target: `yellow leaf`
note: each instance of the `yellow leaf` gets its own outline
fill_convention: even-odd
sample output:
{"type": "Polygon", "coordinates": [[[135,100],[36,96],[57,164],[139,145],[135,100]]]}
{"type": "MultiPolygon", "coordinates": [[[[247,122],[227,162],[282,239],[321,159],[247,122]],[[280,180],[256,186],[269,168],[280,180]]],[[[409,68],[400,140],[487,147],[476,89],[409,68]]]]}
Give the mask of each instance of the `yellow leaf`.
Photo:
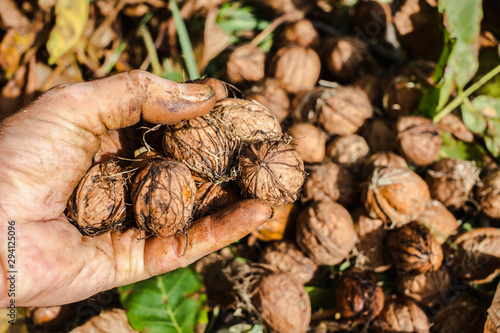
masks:
{"type": "Polygon", "coordinates": [[[89,0],[57,0],[55,7],[56,22],[51,32],[47,45],[47,49],[50,55],[49,64],[54,64],[56,60],[75,46],[82,34],[88,20],[89,8],[89,0]]]}

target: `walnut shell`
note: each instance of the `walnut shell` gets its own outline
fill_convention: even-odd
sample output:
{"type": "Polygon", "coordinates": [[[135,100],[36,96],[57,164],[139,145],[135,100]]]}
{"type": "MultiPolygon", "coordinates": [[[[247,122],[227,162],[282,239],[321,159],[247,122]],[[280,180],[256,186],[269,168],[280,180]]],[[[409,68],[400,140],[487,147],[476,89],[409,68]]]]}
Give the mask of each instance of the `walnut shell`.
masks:
{"type": "Polygon", "coordinates": [[[68,201],[66,213],[69,221],[73,224],[84,234],[92,236],[97,236],[111,230],[120,230],[126,218],[126,199],[128,195],[126,184],[126,176],[116,160],[109,160],[104,162],[96,163],[89,169],[81,180],[68,201]]]}
{"type": "Polygon", "coordinates": [[[276,242],[272,242],[269,246],[265,247],[261,257],[263,262],[275,266],[280,272],[289,274],[302,284],[305,284],[311,281],[315,276],[318,270],[318,265],[304,254],[292,241],[278,241],[276,242]]]}
{"type": "Polygon", "coordinates": [[[407,164],[404,158],[392,152],[388,151],[382,151],[373,154],[365,160],[364,160],[362,168],[362,176],[364,180],[369,176],[371,176],[374,170],[378,167],[382,167],[403,168],[403,169],[408,168],[407,164]]]}
{"type": "Polygon", "coordinates": [[[428,169],[425,179],[430,189],[431,197],[439,201],[452,210],[460,210],[468,199],[474,186],[479,178],[479,170],[473,161],[468,161],[448,158],[444,158],[431,165],[428,169]]]}
{"type": "Polygon", "coordinates": [[[346,168],[333,163],[327,163],[322,165],[312,166],[308,168],[309,176],[304,185],[303,192],[303,199],[306,201],[310,200],[317,201],[321,201],[327,199],[337,201],[345,206],[349,206],[353,204],[357,197],[356,185],[354,174],[346,168]]]}
{"type": "Polygon", "coordinates": [[[391,231],[386,238],[386,245],[393,263],[397,268],[409,274],[415,275],[437,270],[441,266],[443,259],[443,252],[441,246],[433,237],[428,228],[417,222],[410,222],[391,231]]]}
{"type": "Polygon", "coordinates": [[[353,249],[357,239],[352,219],[349,213],[344,207],[337,203],[330,200],[313,202],[305,207],[298,215],[296,225],[296,238],[299,248],[308,256],[318,264],[323,265],[335,265],[343,261],[353,249]]]}
{"type": "Polygon", "coordinates": [[[496,219],[500,218],[500,169],[493,169],[487,173],[485,177],[481,179],[482,185],[477,189],[476,196],[480,205],[482,212],[488,216],[496,219]]]}
{"type": "Polygon", "coordinates": [[[241,154],[239,162],[240,172],[238,179],[238,183],[243,194],[248,197],[255,197],[263,199],[276,206],[294,202],[298,197],[299,192],[304,182],[305,178],[304,164],[299,154],[288,143],[281,141],[261,141],[257,142],[249,143],[241,154]]]}
{"type": "Polygon", "coordinates": [[[365,92],[354,88],[340,86],[335,88],[324,89],[320,97],[316,102],[316,111],[318,115],[318,121],[329,134],[347,135],[355,133],[363,124],[366,119],[371,117],[373,112],[372,106],[365,92]]]}
{"type": "Polygon", "coordinates": [[[405,274],[404,273],[398,274],[395,285],[396,289],[400,295],[409,297],[423,307],[428,307],[437,304],[444,297],[451,287],[451,279],[447,269],[443,264],[437,271],[430,271],[426,273],[417,275],[405,274]]]}
{"type": "Polygon", "coordinates": [[[425,208],[427,203],[430,199],[430,195],[428,187],[424,180],[414,172],[406,168],[381,167],[374,169],[368,184],[364,186],[363,199],[367,211],[371,217],[381,219],[385,222],[390,222],[398,224],[405,224],[415,219],[425,208]]]}
{"type": "Polygon", "coordinates": [[[230,55],[227,64],[227,74],[230,82],[234,84],[240,84],[244,82],[257,82],[264,78],[265,74],[265,53],[259,48],[250,44],[245,44],[236,48],[230,55]]]}
{"type": "Polygon", "coordinates": [[[425,209],[420,213],[416,219],[417,222],[421,223],[430,229],[435,239],[441,244],[442,244],[452,235],[456,233],[459,227],[458,221],[452,213],[440,202],[435,200],[430,200],[427,204],[425,209]]]}
{"type": "Polygon", "coordinates": [[[283,135],[280,124],[272,114],[266,108],[259,104],[247,100],[232,98],[227,98],[217,103],[214,108],[214,112],[219,112],[222,116],[222,121],[231,124],[231,129],[236,137],[244,141],[257,141],[267,139],[280,139],[283,135]]]}
{"type": "Polygon", "coordinates": [[[195,219],[208,215],[213,214],[237,202],[241,199],[239,188],[233,182],[219,184],[207,182],[200,185],[196,193],[193,217],[195,219]]]}
{"type": "Polygon", "coordinates": [[[339,311],[344,318],[362,318],[371,319],[375,317],[382,311],[384,304],[384,294],[382,288],[377,284],[377,280],[375,274],[369,271],[364,271],[356,269],[352,269],[343,273],[335,283],[334,299],[339,311]]]}
{"type": "Polygon", "coordinates": [[[293,125],[289,129],[289,133],[292,138],[292,145],[306,163],[317,163],[323,161],[325,154],[325,147],[327,138],[327,134],[319,128],[311,124],[305,123],[298,123],[293,125]]]}
{"type": "Polygon", "coordinates": [[[266,78],[261,84],[252,86],[249,90],[245,91],[245,99],[259,103],[269,110],[280,124],[289,115],[290,101],[288,94],[281,86],[277,80],[273,78],[266,78]]]}
{"type": "Polygon", "coordinates": [[[414,302],[408,299],[402,298],[394,298],[386,298],[383,310],[372,324],[372,328],[375,333],[386,333],[390,332],[407,333],[429,333],[429,321],[424,311],[414,302]]]}
{"type": "Polygon", "coordinates": [[[381,2],[376,0],[369,0],[365,1],[359,2],[354,6],[353,22],[357,33],[361,33],[361,36],[367,39],[378,38],[384,38],[384,33],[388,25],[392,23],[392,16],[391,9],[388,3],[381,2]]]}
{"type": "Polygon", "coordinates": [[[312,89],[315,85],[320,75],[321,63],[319,56],[314,49],[296,45],[292,45],[281,48],[276,52],[272,69],[273,76],[279,81],[284,89],[291,93],[295,93],[301,90],[312,89]]]}
{"type": "Polygon", "coordinates": [[[360,258],[359,259],[363,264],[364,267],[374,270],[376,272],[381,272],[390,268],[390,263],[385,252],[385,240],[388,230],[386,229],[385,224],[381,219],[373,219],[367,216],[363,213],[358,215],[354,220],[354,224],[358,239],[356,244],[356,248],[359,253],[360,258]]]}
{"type": "Polygon", "coordinates": [[[445,333],[449,332],[472,333],[482,332],[486,321],[487,313],[487,305],[483,304],[477,300],[465,295],[461,295],[452,299],[442,310],[437,313],[433,321],[430,331],[432,333],[445,333]]]}
{"type": "Polygon", "coordinates": [[[367,44],[360,38],[349,36],[342,36],[332,38],[326,41],[324,60],[328,70],[335,80],[344,83],[351,82],[362,74],[366,63],[369,58],[369,52],[367,44]]]}
{"type": "Polygon", "coordinates": [[[394,78],[385,90],[385,93],[382,100],[383,107],[386,115],[394,119],[404,116],[408,116],[414,112],[418,106],[422,97],[422,89],[419,83],[416,82],[411,78],[404,76],[399,76],[394,78]]]}
{"type": "Polygon", "coordinates": [[[441,133],[441,129],[429,119],[422,117],[408,116],[406,117],[402,117],[397,121],[398,141],[398,150],[406,159],[409,163],[420,166],[425,166],[430,164],[438,158],[440,149],[442,144],[441,133]]]}
{"type": "Polygon", "coordinates": [[[189,170],[183,163],[169,158],[158,158],[152,160],[143,168],[137,173],[132,182],[131,194],[136,222],[139,227],[150,231],[154,234],[161,237],[165,237],[173,235],[177,233],[184,233],[188,227],[192,214],[194,205],[196,190],[196,186],[189,170]]]}
{"type": "Polygon", "coordinates": [[[368,157],[369,151],[369,146],[363,137],[355,134],[341,136],[336,138],[327,144],[326,149],[326,156],[334,162],[347,167],[353,168],[359,166],[364,158],[368,157]]]}
{"type": "Polygon", "coordinates": [[[183,121],[177,124],[165,126],[165,130],[163,138],[163,146],[166,156],[171,156],[187,165],[194,175],[208,181],[217,181],[224,177],[228,171],[233,157],[234,152],[238,144],[238,139],[232,132],[230,123],[223,121],[221,113],[213,111],[206,115],[183,121]]]}
{"type": "Polygon", "coordinates": [[[293,44],[305,47],[317,47],[320,41],[318,33],[314,27],[311,21],[307,19],[301,19],[291,24],[286,27],[281,35],[287,44],[293,44]]]}
{"type": "Polygon", "coordinates": [[[459,277],[478,284],[490,282],[500,273],[500,247],[497,245],[500,244],[500,229],[488,227],[486,228],[478,228],[465,232],[455,239],[453,247],[449,249],[451,259],[452,271],[459,277]]]}
{"type": "Polygon", "coordinates": [[[298,333],[305,333],[308,329],[311,318],[311,306],[309,297],[303,286],[290,276],[285,274],[271,274],[263,277],[255,287],[253,292],[252,303],[265,323],[277,332],[298,333]]]}

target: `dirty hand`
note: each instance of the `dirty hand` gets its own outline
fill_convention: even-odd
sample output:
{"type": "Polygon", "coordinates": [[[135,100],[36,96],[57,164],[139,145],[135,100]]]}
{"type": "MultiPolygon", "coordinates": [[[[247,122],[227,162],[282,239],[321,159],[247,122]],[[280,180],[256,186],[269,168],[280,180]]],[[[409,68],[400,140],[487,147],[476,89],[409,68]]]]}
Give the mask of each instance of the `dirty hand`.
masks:
{"type": "Polygon", "coordinates": [[[78,230],[68,222],[64,214],[66,203],[76,185],[89,167],[100,146],[100,141],[115,130],[136,124],[141,118],[152,123],[169,124],[204,114],[212,108],[216,100],[213,89],[207,85],[178,84],[141,71],[134,71],[90,82],[64,85],[51,89],[29,106],[0,123],[0,307],[8,307],[12,298],[17,306],[47,306],[64,304],[84,299],[102,291],[141,280],[185,266],[205,255],[229,244],[247,234],[270,217],[271,211],[267,203],[259,199],[245,200],[217,214],[194,221],[188,237],[176,236],[160,239],[155,237],[145,238],[144,232],[133,228],[120,233],[109,233],[96,237],[82,236],[78,230]],[[8,280],[13,269],[16,273],[14,291],[8,280]],[[11,236],[15,235],[15,247],[12,237],[8,243],[9,223],[11,236]],[[8,296],[9,289],[16,294],[8,296]]]}

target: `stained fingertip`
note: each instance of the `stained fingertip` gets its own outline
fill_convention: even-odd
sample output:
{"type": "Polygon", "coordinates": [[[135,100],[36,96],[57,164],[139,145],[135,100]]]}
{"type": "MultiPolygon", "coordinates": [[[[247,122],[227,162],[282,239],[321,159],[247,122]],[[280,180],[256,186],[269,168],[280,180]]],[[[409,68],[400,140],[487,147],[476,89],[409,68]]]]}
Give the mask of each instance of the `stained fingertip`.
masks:
{"type": "Polygon", "coordinates": [[[208,100],[212,98],[215,94],[214,88],[208,85],[189,83],[179,84],[179,93],[180,97],[188,101],[193,102],[203,102],[208,100]]]}

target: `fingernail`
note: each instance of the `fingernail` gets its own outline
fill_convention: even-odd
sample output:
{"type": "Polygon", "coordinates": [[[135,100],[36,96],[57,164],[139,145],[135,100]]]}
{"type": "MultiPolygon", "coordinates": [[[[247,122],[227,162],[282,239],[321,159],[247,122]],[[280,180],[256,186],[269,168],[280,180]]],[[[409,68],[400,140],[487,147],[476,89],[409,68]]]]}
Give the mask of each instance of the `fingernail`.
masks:
{"type": "Polygon", "coordinates": [[[213,88],[207,85],[185,83],[180,85],[179,89],[180,95],[183,99],[194,102],[202,102],[207,100],[211,98],[216,94],[213,88]]]}

